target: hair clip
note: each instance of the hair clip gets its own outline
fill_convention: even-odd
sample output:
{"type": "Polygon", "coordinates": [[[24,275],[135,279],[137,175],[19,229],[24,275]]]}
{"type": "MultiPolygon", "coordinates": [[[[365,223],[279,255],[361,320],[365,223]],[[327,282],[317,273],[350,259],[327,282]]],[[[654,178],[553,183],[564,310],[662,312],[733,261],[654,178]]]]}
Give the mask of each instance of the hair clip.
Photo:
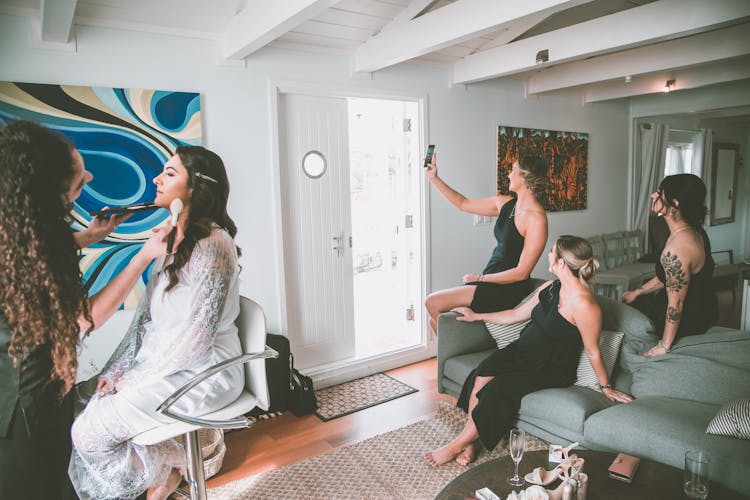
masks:
{"type": "Polygon", "coordinates": [[[199,172],[195,172],[195,176],[202,179],[218,184],[218,181],[215,179],[211,177],[206,175],[199,172]]]}

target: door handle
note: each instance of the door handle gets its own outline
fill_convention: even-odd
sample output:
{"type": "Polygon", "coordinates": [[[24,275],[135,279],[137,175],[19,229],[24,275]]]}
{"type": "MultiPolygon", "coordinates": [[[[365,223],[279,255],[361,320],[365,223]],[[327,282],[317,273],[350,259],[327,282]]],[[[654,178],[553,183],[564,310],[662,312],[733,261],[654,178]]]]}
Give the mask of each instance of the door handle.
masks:
{"type": "Polygon", "coordinates": [[[343,231],[337,236],[333,236],[332,240],[333,240],[334,244],[332,249],[336,252],[338,257],[343,257],[344,247],[343,243],[344,237],[343,231]]]}

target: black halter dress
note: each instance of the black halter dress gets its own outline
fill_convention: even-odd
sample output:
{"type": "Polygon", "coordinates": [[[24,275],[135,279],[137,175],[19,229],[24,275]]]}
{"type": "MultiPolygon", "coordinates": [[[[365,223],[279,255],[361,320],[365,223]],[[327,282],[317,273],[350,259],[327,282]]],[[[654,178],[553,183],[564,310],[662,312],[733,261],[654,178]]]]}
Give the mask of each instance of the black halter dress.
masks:
{"type": "MultiPolygon", "coordinates": [[[[513,198],[503,205],[494,227],[494,234],[497,244],[482,274],[490,274],[500,272],[517,267],[524,245],[524,239],[517,230],[514,220],[514,215],[517,199],[513,198]]],[[[530,278],[519,282],[500,284],[485,282],[471,282],[466,285],[477,285],[470,307],[476,312],[493,312],[513,308],[526,296],[532,291],[530,278]]]]}
{"type": "Polygon", "coordinates": [[[570,386],[575,382],[578,364],[583,346],[579,330],[558,312],[560,283],[556,281],[539,292],[539,303],[532,311],[531,320],[521,333],[520,338],[503,349],[492,353],[473,370],[464,384],[457,405],[467,412],[469,399],[477,376],[494,378],[477,393],[478,402],[471,413],[482,443],[488,450],[492,450],[511,428],[516,419],[521,400],[526,394],[545,388],[570,386]]]}

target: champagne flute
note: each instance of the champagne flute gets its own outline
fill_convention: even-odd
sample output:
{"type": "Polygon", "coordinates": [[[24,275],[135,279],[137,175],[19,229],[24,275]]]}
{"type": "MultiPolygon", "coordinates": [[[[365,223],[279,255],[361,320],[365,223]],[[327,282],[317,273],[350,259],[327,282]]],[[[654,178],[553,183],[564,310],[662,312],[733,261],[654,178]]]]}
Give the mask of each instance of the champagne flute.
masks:
{"type": "Polygon", "coordinates": [[[523,430],[514,428],[510,430],[509,441],[509,449],[510,455],[515,465],[515,474],[510,478],[508,478],[508,483],[514,486],[521,486],[526,482],[523,478],[519,476],[518,471],[519,464],[526,448],[526,435],[523,430]]]}

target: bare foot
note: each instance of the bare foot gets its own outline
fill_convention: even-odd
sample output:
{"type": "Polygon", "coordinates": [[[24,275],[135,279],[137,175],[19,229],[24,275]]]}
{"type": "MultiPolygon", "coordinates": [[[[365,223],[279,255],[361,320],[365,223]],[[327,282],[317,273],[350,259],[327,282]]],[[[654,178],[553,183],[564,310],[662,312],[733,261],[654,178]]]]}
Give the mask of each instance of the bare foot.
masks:
{"type": "Polygon", "coordinates": [[[450,443],[441,448],[427,452],[424,455],[425,460],[433,466],[440,466],[454,459],[459,454],[461,450],[456,450],[453,445],[450,443]]]}
{"type": "Polygon", "coordinates": [[[175,491],[182,481],[182,476],[178,469],[172,469],[167,480],[166,484],[150,487],[147,491],[147,500],[165,500],[175,491]]]}
{"type": "Polygon", "coordinates": [[[474,441],[465,447],[458,455],[455,460],[458,464],[466,466],[467,465],[474,461],[480,450],[480,445],[478,441],[474,441]]]}

